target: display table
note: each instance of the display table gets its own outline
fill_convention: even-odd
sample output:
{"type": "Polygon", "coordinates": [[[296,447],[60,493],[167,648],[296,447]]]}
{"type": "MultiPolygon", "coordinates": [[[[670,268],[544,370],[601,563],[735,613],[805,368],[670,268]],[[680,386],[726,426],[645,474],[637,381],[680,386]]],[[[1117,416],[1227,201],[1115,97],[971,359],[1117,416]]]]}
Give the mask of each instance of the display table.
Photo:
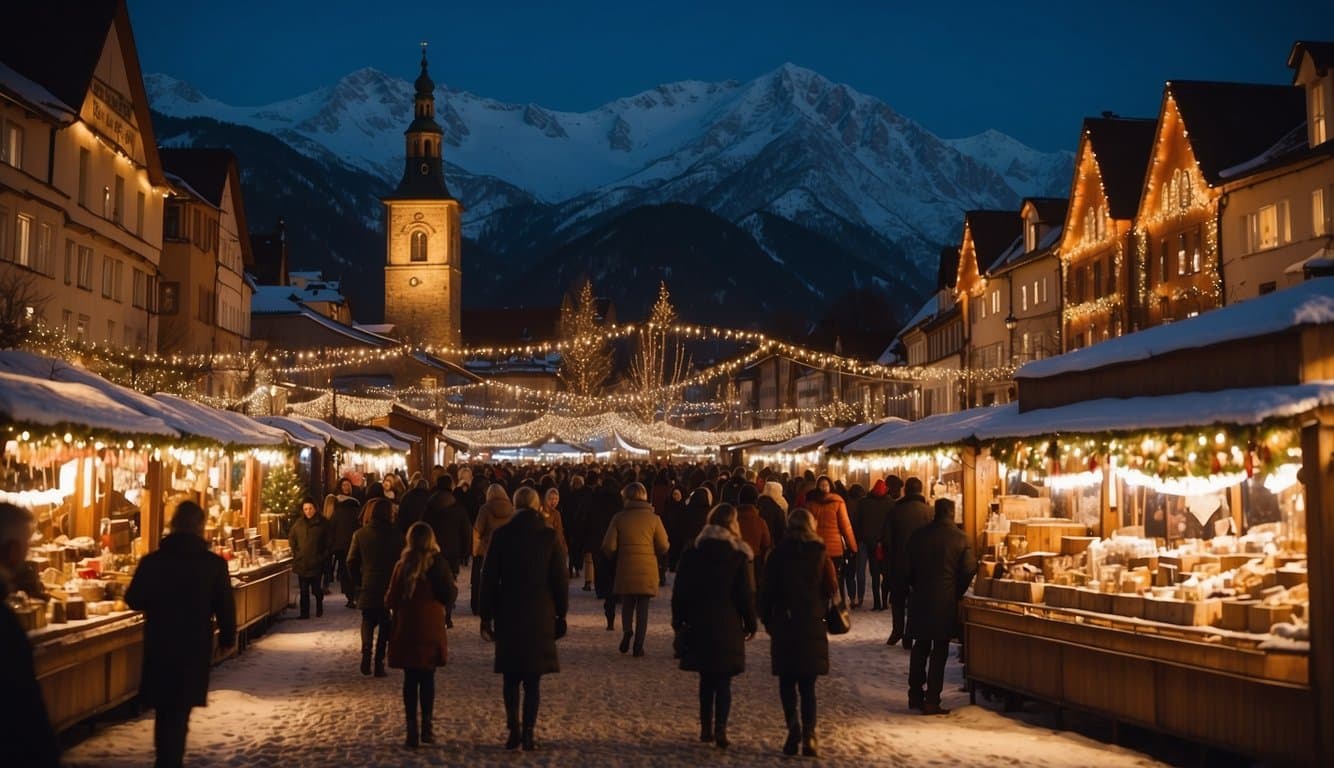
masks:
{"type": "Polygon", "coordinates": [[[966,674],[970,681],[1086,712],[1249,755],[1285,762],[1308,763],[1316,748],[1315,717],[1307,654],[1261,650],[1259,640],[1213,628],[1177,626],[1076,610],[970,596],[964,599],[966,674]]]}
{"type": "Polygon", "coordinates": [[[112,708],[134,697],[140,686],[143,651],[143,617],[139,612],[124,611],[114,614],[49,626],[29,634],[34,648],[34,665],[52,723],[56,730],[62,730],[89,717],[112,708]]]}
{"type": "Polygon", "coordinates": [[[236,612],[237,630],[241,632],[284,611],[287,607],[290,593],[291,559],[285,559],[232,574],[236,612]]]}

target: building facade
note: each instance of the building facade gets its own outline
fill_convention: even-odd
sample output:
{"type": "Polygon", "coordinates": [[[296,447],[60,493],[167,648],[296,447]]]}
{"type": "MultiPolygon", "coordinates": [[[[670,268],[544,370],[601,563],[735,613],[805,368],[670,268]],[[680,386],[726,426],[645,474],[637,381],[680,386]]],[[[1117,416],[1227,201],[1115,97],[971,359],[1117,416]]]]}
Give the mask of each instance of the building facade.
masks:
{"type": "Polygon", "coordinates": [[[163,199],[168,190],[157,151],[128,13],[123,0],[92,2],[22,3],[7,11],[5,41],[0,48],[0,234],[0,282],[6,295],[5,310],[61,330],[68,338],[133,350],[156,352],[158,331],[155,313],[162,246],[163,199]]]}

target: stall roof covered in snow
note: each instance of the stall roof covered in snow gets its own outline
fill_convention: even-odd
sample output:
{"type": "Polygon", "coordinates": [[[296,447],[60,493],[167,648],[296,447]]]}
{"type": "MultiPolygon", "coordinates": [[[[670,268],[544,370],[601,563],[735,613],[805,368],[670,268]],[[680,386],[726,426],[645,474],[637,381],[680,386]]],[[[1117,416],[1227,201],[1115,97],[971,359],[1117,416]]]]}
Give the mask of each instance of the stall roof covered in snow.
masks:
{"type": "Polygon", "coordinates": [[[1309,324],[1326,324],[1334,322],[1334,278],[1317,278],[1287,289],[1208,312],[1196,317],[1132,333],[1058,356],[1026,363],[1015,375],[1020,379],[1037,379],[1078,371],[1086,371],[1116,364],[1140,361],[1179,350],[1203,347],[1240,339],[1262,336],[1309,324]]]}
{"type": "Polygon", "coordinates": [[[242,447],[277,446],[288,444],[286,433],[279,429],[262,424],[243,414],[215,409],[209,406],[165,393],[157,393],[152,397],[176,415],[180,431],[193,435],[214,440],[224,445],[242,447]]]}
{"type": "Polygon", "coordinates": [[[253,418],[263,424],[285,431],[293,441],[312,448],[321,449],[325,448],[329,439],[328,435],[319,432],[302,422],[290,417],[275,415],[262,415],[253,418]]]}
{"type": "Polygon", "coordinates": [[[53,427],[65,429],[81,428],[124,436],[153,436],[176,437],[178,433],[160,419],[148,416],[114,401],[95,388],[79,383],[49,380],[0,371],[0,416],[12,425],[27,427],[53,427]]]}
{"type": "Polygon", "coordinates": [[[369,450],[389,450],[406,453],[411,450],[411,444],[376,429],[364,428],[349,430],[349,434],[357,438],[361,448],[369,450]]]}
{"type": "Polygon", "coordinates": [[[316,418],[293,415],[282,417],[297,424],[302,425],[314,432],[322,435],[342,448],[347,449],[355,449],[359,447],[359,442],[356,436],[316,418]]]}
{"type": "Polygon", "coordinates": [[[989,408],[976,408],[964,411],[934,415],[914,422],[890,422],[882,425],[865,436],[844,446],[843,453],[871,453],[904,451],[960,444],[973,439],[979,427],[1008,413],[1017,413],[1017,404],[989,408]]]}
{"type": "Polygon", "coordinates": [[[798,453],[813,450],[823,445],[824,441],[840,434],[844,431],[844,427],[830,427],[816,432],[796,436],[785,441],[768,446],[758,453],[768,454],[789,453],[798,453]]]}

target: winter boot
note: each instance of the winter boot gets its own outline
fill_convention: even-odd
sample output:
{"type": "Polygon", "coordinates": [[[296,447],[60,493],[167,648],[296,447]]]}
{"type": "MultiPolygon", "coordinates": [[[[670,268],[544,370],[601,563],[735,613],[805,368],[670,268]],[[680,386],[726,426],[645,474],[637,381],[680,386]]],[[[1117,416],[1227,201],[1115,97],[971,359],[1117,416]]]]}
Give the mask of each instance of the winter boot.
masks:
{"type": "Polygon", "coordinates": [[[802,747],[801,751],[803,756],[812,757],[817,757],[817,741],[813,726],[803,727],[801,740],[802,742],[802,747]]]}
{"type": "Polygon", "coordinates": [[[714,729],[715,742],[717,746],[722,749],[726,749],[730,743],[726,734],[726,724],[722,722],[717,722],[714,729]]]}
{"type": "Polygon", "coordinates": [[[374,677],[386,677],[389,676],[385,667],[385,663],[383,659],[376,659],[374,666],[374,677]]]}
{"type": "Polygon", "coordinates": [[[371,652],[368,650],[363,650],[361,659],[360,670],[362,675],[371,675],[371,652]]]}
{"type": "Polygon", "coordinates": [[[406,733],[405,748],[414,749],[419,745],[419,738],[418,725],[414,714],[409,714],[406,723],[406,733]]]}
{"type": "Polygon", "coordinates": [[[623,633],[619,646],[619,652],[623,654],[629,651],[633,637],[633,633],[623,633]]]}
{"type": "Polygon", "coordinates": [[[508,717],[508,737],[505,743],[506,750],[513,750],[519,747],[522,739],[521,734],[520,725],[517,717],[508,717]]]}
{"type": "Polygon", "coordinates": [[[433,732],[433,705],[427,705],[424,701],[422,704],[421,719],[420,740],[423,744],[435,744],[433,732]]]}
{"type": "Polygon", "coordinates": [[[530,725],[526,725],[522,727],[521,735],[522,751],[533,751],[537,749],[535,742],[534,731],[534,726],[530,725]]]}
{"type": "Polygon", "coordinates": [[[785,710],[785,718],[788,731],[788,735],[783,747],[783,754],[790,756],[795,756],[798,752],[801,740],[802,733],[795,707],[785,710]]]}

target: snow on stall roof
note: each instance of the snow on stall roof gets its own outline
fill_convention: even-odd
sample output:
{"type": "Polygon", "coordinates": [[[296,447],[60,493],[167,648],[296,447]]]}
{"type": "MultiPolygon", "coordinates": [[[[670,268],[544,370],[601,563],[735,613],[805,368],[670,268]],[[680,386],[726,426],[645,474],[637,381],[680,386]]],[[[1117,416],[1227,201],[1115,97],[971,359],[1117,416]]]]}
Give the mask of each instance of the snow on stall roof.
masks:
{"type": "Polygon", "coordinates": [[[422,437],[386,426],[375,426],[373,429],[387,434],[392,437],[397,439],[402,442],[410,443],[415,443],[422,442],[422,437]]]}
{"type": "Polygon", "coordinates": [[[361,428],[348,431],[350,434],[357,438],[360,447],[367,450],[388,450],[400,452],[408,452],[412,446],[391,436],[374,429],[361,428]]]}
{"type": "Polygon", "coordinates": [[[1284,290],[1204,313],[1196,317],[1132,333],[1058,356],[1026,363],[1016,374],[1017,378],[1041,378],[1117,364],[1145,360],[1157,355],[1274,333],[1302,325],[1334,323],[1334,278],[1316,278],[1284,290]]]}
{"type": "Polygon", "coordinates": [[[342,448],[347,449],[355,449],[360,445],[357,437],[320,419],[293,415],[282,417],[298,424],[303,425],[313,431],[324,436],[342,448]]]}
{"type": "Polygon", "coordinates": [[[279,429],[262,424],[241,413],[219,410],[203,404],[165,393],[156,393],[151,397],[177,415],[180,422],[186,425],[181,431],[215,440],[224,445],[243,447],[275,446],[288,444],[286,433],[279,429]]]}
{"type": "Polygon", "coordinates": [[[756,453],[770,454],[803,452],[814,449],[843,432],[845,428],[841,427],[832,427],[803,435],[799,435],[782,442],[764,448],[756,453]]]}
{"type": "Polygon", "coordinates": [[[0,354],[0,370],[47,380],[78,383],[91,387],[119,405],[127,407],[148,417],[158,418],[168,426],[184,435],[193,433],[177,420],[174,413],[149,396],[114,383],[86,369],[75,366],[63,360],[52,358],[21,350],[2,350],[0,354]]]}
{"type": "Polygon", "coordinates": [[[11,424],[23,426],[78,427],[124,435],[148,435],[178,437],[177,433],[161,420],[117,403],[95,388],[79,383],[48,380],[9,372],[0,372],[0,416],[11,424]]]}
{"type": "Polygon", "coordinates": [[[315,430],[308,425],[290,417],[275,415],[262,415],[254,417],[259,422],[286,432],[293,441],[312,448],[321,449],[325,448],[329,439],[328,435],[315,430]]]}
{"type": "Polygon", "coordinates": [[[888,423],[842,449],[847,453],[898,452],[981,441],[1033,437],[1044,435],[1126,433],[1159,429],[1202,428],[1227,425],[1250,426],[1272,419],[1293,417],[1320,407],[1334,405],[1334,381],[1285,386],[1265,387],[1130,398],[1109,398],[1020,413],[1017,403],[937,415],[905,424],[888,423]]]}

